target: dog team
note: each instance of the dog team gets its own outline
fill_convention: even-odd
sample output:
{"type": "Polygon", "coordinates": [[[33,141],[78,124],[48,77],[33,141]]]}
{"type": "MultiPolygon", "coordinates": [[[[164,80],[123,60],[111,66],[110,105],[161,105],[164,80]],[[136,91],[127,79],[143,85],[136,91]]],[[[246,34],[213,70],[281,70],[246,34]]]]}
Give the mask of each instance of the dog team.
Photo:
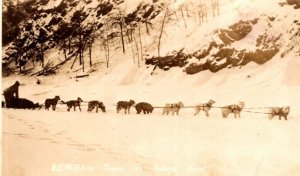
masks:
{"type": "MultiPolygon", "coordinates": [[[[42,105],[38,103],[34,103],[27,99],[23,98],[19,98],[18,88],[20,84],[17,80],[15,84],[4,90],[3,94],[5,99],[5,104],[2,100],[2,107],[6,106],[7,108],[28,109],[41,109],[42,105]]],[[[137,114],[143,113],[148,114],[153,112],[154,108],[151,104],[146,102],[142,102],[135,104],[134,99],[129,101],[121,101],[117,102],[116,109],[118,114],[123,108],[126,114],[130,114],[130,109],[133,105],[135,107],[137,114]]],[[[60,100],[62,104],[67,104],[67,111],[70,111],[72,107],[76,111],[77,106],[81,112],[81,103],[84,101],[79,97],[75,100],[65,101],[67,102],[62,101],[58,95],[53,98],[46,98],[44,105],[46,110],[49,110],[50,106],[55,112],[57,104],[60,100]]],[[[235,118],[239,117],[240,119],[240,114],[246,104],[243,102],[238,102],[240,103],[221,107],[222,117],[227,118],[229,114],[233,113],[235,118]]],[[[275,116],[279,116],[279,120],[282,116],[287,121],[287,116],[290,111],[290,106],[284,107],[269,107],[269,119],[271,119],[275,116]]],[[[168,103],[163,107],[163,115],[168,115],[169,113],[179,115],[180,108],[184,108],[184,104],[181,102],[176,103],[168,103]]],[[[213,100],[210,100],[206,103],[201,103],[194,106],[195,111],[194,115],[196,116],[201,111],[205,112],[206,116],[209,117],[209,111],[213,106],[214,103],[217,103],[213,100]]],[[[87,111],[91,113],[95,108],[97,113],[99,108],[100,108],[102,112],[106,112],[106,109],[102,101],[93,100],[88,102],[88,107],[87,111]]]]}

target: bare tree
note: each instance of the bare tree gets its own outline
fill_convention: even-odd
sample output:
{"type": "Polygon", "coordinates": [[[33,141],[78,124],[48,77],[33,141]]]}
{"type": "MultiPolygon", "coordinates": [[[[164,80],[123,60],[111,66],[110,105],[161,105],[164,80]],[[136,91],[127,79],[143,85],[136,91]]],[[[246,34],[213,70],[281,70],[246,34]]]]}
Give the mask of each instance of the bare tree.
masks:
{"type": "MultiPolygon", "coordinates": [[[[84,53],[85,49],[88,48],[89,48],[90,52],[89,55],[91,61],[92,47],[92,42],[94,41],[91,35],[91,29],[89,27],[85,27],[85,28],[79,23],[77,27],[76,36],[77,34],[78,39],[76,45],[77,43],[77,51],[79,58],[79,65],[83,66],[82,67],[83,73],[85,70],[84,53]]],[[[76,57],[75,58],[76,60],[76,57]]]]}
{"type": "Polygon", "coordinates": [[[83,55],[84,50],[83,35],[83,30],[81,25],[80,25],[76,27],[76,31],[75,31],[74,35],[77,35],[77,41],[75,41],[75,45],[77,49],[75,57],[73,62],[71,68],[72,69],[74,65],[76,60],[77,60],[77,56],[79,60],[79,65],[82,65],[83,69],[83,73],[84,72],[83,55]]]}
{"type": "Polygon", "coordinates": [[[199,19],[199,23],[200,25],[205,22],[204,21],[205,18],[207,23],[207,9],[205,4],[200,4],[199,7],[198,15],[199,19]]]}
{"type": "Polygon", "coordinates": [[[136,51],[137,59],[138,67],[140,67],[140,49],[138,45],[139,45],[139,44],[135,36],[134,32],[134,28],[132,23],[128,24],[130,25],[131,36],[135,45],[136,50],[137,52],[136,51]]]}
{"type": "Polygon", "coordinates": [[[164,28],[166,18],[168,14],[169,9],[168,5],[165,11],[165,12],[161,25],[162,25],[160,31],[158,43],[158,57],[160,57],[160,52],[161,40],[164,28]]]}
{"type": "Polygon", "coordinates": [[[96,37],[95,31],[96,29],[96,23],[94,22],[95,23],[90,23],[88,24],[88,28],[87,30],[89,31],[87,35],[87,44],[89,51],[89,64],[91,68],[92,64],[92,47],[96,37]]]}
{"type": "Polygon", "coordinates": [[[144,18],[140,20],[142,21],[141,22],[145,24],[146,30],[146,32],[149,36],[150,34],[149,25],[152,30],[152,23],[148,20],[150,19],[146,19],[144,18]]]}
{"type": "Polygon", "coordinates": [[[68,38],[68,51],[70,54],[71,50],[72,40],[72,35],[69,35],[68,38]]]}
{"type": "Polygon", "coordinates": [[[196,25],[197,23],[197,16],[195,11],[193,10],[192,12],[194,17],[195,23],[196,25]]]}
{"type": "Polygon", "coordinates": [[[133,38],[137,52],[137,59],[138,67],[140,67],[140,59],[139,48],[138,43],[134,35],[133,34],[133,38]]]}
{"type": "Polygon", "coordinates": [[[186,22],[183,11],[183,5],[181,5],[180,8],[179,8],[184,22],[185,28],[187,28],[186,22]]]}
{"type": "Polygon", "coordinates": [[[63,46],[63,51],[65,60],[67,60],[67,49],[66,40],[63,40],[63,44],[62,48],[63,46]]]}
{"type": "Polygon", "coordinates": [[[109,41],[109,37],[107,34],[104,39],[104,44],[105,54],[106,58],[105,56],[106,60],[106,64],[107,68],[109,67],[110,57],[110,48],[109,41]]]}
{"type": "Polygon", "coordinates": [[[82,64],[82,69],[84,73],[84,67],[85,69],[84,64],[84,57],[83,53],[84,49],[84,45],[82,48],[81,54],[82,64]]]}
{"type": "Polygon", "coordinates": [[[37,36],[37,41],[39,44],[39,48],[41,56],[41,59],[42,67],[44,67],[44,45],[48,38],[48,36],[46,30],[42,28],[40,28],[38,38],[37,36]]]}
{"type": "Polygon", "coordinates": [[[131,35],[132,37],[132,31],[131,26],[128,30],[127,28],[127,36],[128,42],[130,45],[132,52],[133,62],[135,65],[135,53],[134,48],[132,44],[132,39],[131,38],[133,37],[130,38],[131,35]]]}
{"type": "Polygon", "coordinates": [[[58,42],[59,47],[60,46],[59,50],[61,51],[62,49],[64,56],[65,60],[67,60],[67,46],[68,48],[67,43],[67,39],[62,39],[62,40],[58,42]]]}
{"type": "Polygon", "coordinates": [[[93,41],[92,40],[94,39],[90,38],[88,42],[89,54],[89,65],[91,68],[92,64],[92,47],[93,41]]]}
{"type": "Polygon", "coordinates": [[[110,40],[109,35],[107,33],[107,29],[103,28],[101,28],[103,29],[99,31],[97,35],[97,38],[101,40],[101,45],[103,48],[105,59],[106,66],[107,68],[109,67],[110,57],[110,44],[109,46],[110,40]]]}
{"type": "Polygon", "coordinates": [[[141,59],[143,62],[143,48],[141,34],[140,26],[138,23],[138,27],[139,41],[140,47],[141,59]]]}
{"type": "Polygon", "coordinates": [[[82,28],[80,25],[78,28],[78,45],[77,43],[78,47],[79,59],[79,64],[82,65],[82,61],[83,47],[82,32],[82,28]]]}
{"type": "Polygon", "coordinates": [[[219,17],[220,12],[219,14],[219,0],[211,0],[212,4],[212,9],[214,18],[216,16],[216,12],[219,17]]]}
{"type": "Polygon", "coordinates": [[[42,43],[40,43],[39,49],[40,53],[40,57],[42,65],[43,68],[44,66],[44,44],[42,43]]]}
{"type": "Polygon", "coordinates": [[[73,62],[71,66],[71,69],[73,69],[73,67],[77,59],[77,57],[79,52],[76,52],[76,54],[73,62]]]}
{"type": "MultiPolygon", "coordinates": [[[[158,40],[158,57],[160,57],[160,54],[161,40],[163,32],[166,19],[169,13],[169,7],[170,1],[169,1],[166,7],[164,16],[163,17],[161,24],[160,32],[158,40]]],[[[157,67],[157,65],[155,65],[151,73],[152,76],[154,72],[157,67]]]]}
{"type": "Polygon", "coordinates": [[[122,12],[119,8],[119,11],[117,15],[113,17],[112,18],[113,21],[112,26],[116,24],[120,27],[120,33],[122,45],[123,53],[127,52],[125,51],[124,36],[123,29],[124,31],[124,25],[125,27],[124,22],[125,24],[124,19],[124,12],[122,12]]]}

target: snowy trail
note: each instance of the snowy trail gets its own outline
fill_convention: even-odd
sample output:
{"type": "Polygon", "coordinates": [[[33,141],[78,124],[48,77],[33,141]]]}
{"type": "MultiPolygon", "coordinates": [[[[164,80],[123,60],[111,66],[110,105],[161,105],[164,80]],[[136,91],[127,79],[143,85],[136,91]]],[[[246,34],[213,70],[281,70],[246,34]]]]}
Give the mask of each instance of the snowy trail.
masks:
{"type": "Polygon", "coordinates": [[[6,175],[19,175],[18,171],[24,175],[121,175],[241,175],[291,175],[299,175],[300,151],[299,128],[300,120],[296,118],[291,118],[287,121],[279,121],[278,119],[268,120],[266,116],[243,113],[241,119],[235,119],[231,116],[227,119],[223,119],[216,113],[211,113],[211,118],[206,118],[203,113],[194,118],[185,111],[178,117],[162,116],[157,113],[150,115],[139,115],[133,114],[129,115],[110,113],[103,114],[80,112],[53,112],[22,110],[5,110],[3,112],[3,136],[4,166],[6,175]],[[55,167],[57,163],[68,164],[80,164],[93,169],[80,171],[68,170],[60,171],[55,167]]]}

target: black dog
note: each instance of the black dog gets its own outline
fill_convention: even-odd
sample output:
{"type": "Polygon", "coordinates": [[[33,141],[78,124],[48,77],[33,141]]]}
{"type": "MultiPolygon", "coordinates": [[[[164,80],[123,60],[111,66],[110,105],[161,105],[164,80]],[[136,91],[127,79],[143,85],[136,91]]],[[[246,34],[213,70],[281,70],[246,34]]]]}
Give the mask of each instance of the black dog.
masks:
{"type": "Polygon", "coordinates": [[[13,107],[19,109],[41,109],[41,105],[38,104],[40,103],[34,103],[31,101],[27,99],[23,98],[15,98],[12,103],[13,107]]]}
{"type": "Polygon", "coordinates": [[[136,104],[135,108],[137,112],[137,114],[139,114],[143,111],[144,114],[147,114],[152,113],[152,112],[154,108],[152,105],[146,102],[141,102],[137,104],[136,104]]]}
{"type": "Polygon", "coordinates": [[[68,109],[67,107],[67,111],[71,111],[70,110],[73,106],[75,112],[76,110],[77,105],[80,111],[81,111],[80,103],[84,101],[79,97],[78,96],[77,100],[71,100],[66,102],[62,101],[62,103],[67,105],[68,109]]]}
{"type": "Polygon", "coordinates": [[[128,114],[130,114],[130,107],[134,105],[135,103],[135,101],[131,100],[129,101],[119,101],[117,104],[117,112],[118,114],[120,110],[123,109],[125,110],[125,115],[128,111],[128,114]]]}
{"type": "Polygon", "coordinates": [[[96,101],[89,101],[88,104],[88,112],[91,112],[95,107],[96,109],[96,114],[98,112],[98,108],[99,108],[103,111],[101,112],[106,112],[105,106],[104,106],[103,102],[98,101],[94,100],[96,101]]]}
{"type": "Polygon", "coordinates": [[[56,106],[57,104],[60,99],[60,97],[59,96],[55,96],[55,97],[51,99],[51,98],[46,99],[45,102],[45,109],[48,110],[49,110],[50,106],[52,106],[52,108],[55,112],[56,106]]]}

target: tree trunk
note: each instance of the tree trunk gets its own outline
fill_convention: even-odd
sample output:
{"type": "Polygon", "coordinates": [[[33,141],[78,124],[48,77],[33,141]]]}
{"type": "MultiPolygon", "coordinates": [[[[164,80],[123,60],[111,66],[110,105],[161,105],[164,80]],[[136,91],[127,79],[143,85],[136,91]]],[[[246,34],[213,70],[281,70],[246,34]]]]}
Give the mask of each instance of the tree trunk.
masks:
{"type": "Polygon", "coordinates": [[[73,69],[73,67],[77,59],[78,53],[77,51],[77,54],[76,54],[73,62],[71,66],[71,69],[73,69]]]}
{"type": "Polygon", "coordinates": [[[89,45],[89,53],[90,63],[89,63],[91,68],[92,64],[92,40],[89,45]]]}
{"type": "Polygon", "coordinates": [[[85,70],[84,65],[84,57],[83,53],[84,49],[84,45],[82,48],[82,53],[81,51],[82,57],[81,56],[82,60],[82,64],[83,72],[85,71],[84,68],[85,70]]]}
{"type": "Polygon", "coordinates": [[[79,50],[78,48],[79,54],[79,64],[82,65],[82,57],[83,47],[82,49],[83,45],[82,40],[81,34],[82,36],[82,30],[79,26],[79,45],[78,43],[79,50]]]}
{"type": "Polygon", "coordinates": [[[63,49],[65,60],[67,59],[67,56],[66,51],[67,53],[66,49],[66,48],[63,49]]]}
{"type": "Polygon", "coordinates": [[[138,67],[140,67],[140,57],[139,50],[138,43],[134,35],[133,34],[133,38],[137,51],[137,55],[138,59],[137,57],[138,67]]]}
{"type": "Polygon", "coordinates": [[[107,69],[108,67],[108,59],[107,56],[108,58],[107,53],[107,48],[106,44],[107,46],[106,39],[104,39],[103,45],[105,46],[103,46],[104,48],[105,59],[107,69]]]}
{"type": "Polygon", "coordinates": [[[15,65],[18,65],[19,52],[20,51],[17,51],[15,61],[15,65]]]}
{"type": "Polygon", "coordinates": [[[110,55],[110,49],[109,46],[110,48],[109,44],[109,40],[107,37],[107,69],[109,67],[110,55]]]}
{"type": "Polygon", "coordinates": [[[130,41],[133,42],[133,34],[132,36],[133,32],[132,25],[130,23],[130,41]]]}
{"type": "Polygon", "coordinates": [[[199,23],[200,26],[202,24],[202,20],[201,11],[198,11],[199,23]]]}
{"type": "Polygon", "coordinates": [[[185,20],[183,10],[181,5],[180,9],[182,17],[184,22],[185,28],[187,28],[186,21],[185,20]]]}
{"type": "Polygon", "coordinates": [[[71,48],[71,37],[69,35],[68,40],[69,38],[68,48],[70,54],[71,48]]]}
{"type": "Polygon", "coordinates": [[[78,51],[79,53],[78,52],[79,56],[79,65],[82,65],[81,50],[80,45],[78,51]]]}
{"type": "Polygon", "coordinates": [[[130,38],[128,34],[127,37],[130,44],[132,51],[133,62],[135,65],[135,54],[134,49],[132,43],[131,41],[130,43],[130,38]]]}
{"type": "Polygon", "coordinates": [[[163,18],[162,24],[159,37],[158,46],[158,57],[160,57],[160,49],[161,39],[163,32],[165,20],[168,13],[168,8],[167,6],[164,17],[163,18]]]}
{"type": "Polygon", "coordinates": [[[90,76],[88,75],[90,74],[87,74],[83,75],[78,75],[74,77],[76,78],[82,78],[90,76]]]}
{"type": "Polygon", "coordinates": [[[41,44],[41,55],[42,67],[44,67],[44,53],[43,44],[41,44]]]}
{"type": "Polygon", "coordinates": [[[218,17],[220,15],[219,8],[219,0],[215,0],[217,1],[217,7],[218,17]]]}
{"type": "Polygon", "coordinates": [[[67,42],[64,38],[63,42],[63,46],[62,47],[65,59],[66,61],[67,57],[67,53],[66,55],[67,50],[66,52],[67,48],[67,43],[66,45],[67,42]]]}
{"type": "Polygon", "coordinates": [[[215,7],[214,0],[212,0],[212,7],[213,17],[215,17],[215,7]]]}
{"type": "Polygon", "coordinates": [[[145,24],[146,28],[146,32],[149,36],[150,34],[148,26],[148,22],[146,20],[145,24]]]}
{"type": "Polygon", "coordinates": [[[123,53],[125,53],[125,47],[123,33],[123,23],[121,20],[119,24],[120,25],[121,33],[121,37],[122,45],[123,53]]]}
{"type": "Polygon", "coordinates": [[[195,11],[193,11],[194,21],[195,19],[195,24],[197,24],[197,16],[195,11]]]}
{"type": "Polygon", "coordinates": [[[107,37],[102,40],[104,40],[103,43],[105,58],[106,62],[106,66],[108,69],[109,65],[109,40],[108,35],[105,36],[107,37]]]}
{"type": "Polygon", "coordinates": [[[142,62],[143,60],[143,49],[141,36],[140,25],[138,26],[139,38],[140,47],[141,57],[142,62]]]}

